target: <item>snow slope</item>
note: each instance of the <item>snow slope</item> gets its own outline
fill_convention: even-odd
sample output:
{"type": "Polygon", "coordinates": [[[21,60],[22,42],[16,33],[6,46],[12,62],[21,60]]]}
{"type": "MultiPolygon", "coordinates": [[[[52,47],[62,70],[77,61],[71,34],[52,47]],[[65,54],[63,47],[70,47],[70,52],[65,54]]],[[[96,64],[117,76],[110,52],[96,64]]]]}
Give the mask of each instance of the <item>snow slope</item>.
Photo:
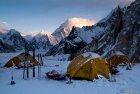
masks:
{"type": "MultiPolygon", "coordinates": [[[[0,93],[3,94],[140,94],[140,78],[139,80],[140,74],[140,65],[138,64],[135,65],[132,70],[125,70],[125,68],[119,68],[120,71],[118,75],[116,75],[116,82],[109,82],[107,79],[103,78],[93,81],[94,82],[83,80],[72,80],[73,83],[71,84],[66,84],[66,82],[64,81],[58,81],[47,79],[45,75],[45,72],[47,72],[53,69],[54,69],[60,72],[61,73],[65,73],[68,65],[69,63],[69,61],[57,61],[56,59],[54,60],[48,60],[48,57],[44,57],[43,60],[45,64],[42,68],[42,75],[41,79],[38,79],[37,74],[36,72],[36,78],[32,78],[32,71],[30,68],[30,78],[26,80],[23,80],[22,77],[23,70],[22,69],[16,70],[18,69],[14,69],[14,81],[17,83],[13,86],[9,85],[11,77],[11,71],[10,67],[9,69],[0,68],[0,93]],[[55,65],[60,65],[56,67],[55,65]]],[[[19,53],[12,53],[8,54],[0,54],[1,59],[1,63],[4,63],[13,56],[14,56],[19,53]]],[[[36,67],[36,71],[37,73],[37,69],[36,67]]]]}

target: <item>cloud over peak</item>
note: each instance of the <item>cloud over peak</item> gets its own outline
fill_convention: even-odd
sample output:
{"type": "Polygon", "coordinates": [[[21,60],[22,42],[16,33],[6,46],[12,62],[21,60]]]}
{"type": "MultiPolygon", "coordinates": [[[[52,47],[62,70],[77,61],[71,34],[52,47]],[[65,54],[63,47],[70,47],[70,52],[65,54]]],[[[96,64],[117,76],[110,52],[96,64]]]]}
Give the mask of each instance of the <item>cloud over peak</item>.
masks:
{"type": "Polygon", "coordinates": [[[93,20],[81,18],[78,18],[74,17],[76,18],[71,18],[66,21],[67,25],[71,25],[77,27],[90,26],[95,24],[95,22],[93,20]]]}
{"type": "Polygon", "coordinates": [[[5,33],[3,32],[7,32],[7,26],[8,26],[7,22],[0,22],[0,32],[5,33]]]}

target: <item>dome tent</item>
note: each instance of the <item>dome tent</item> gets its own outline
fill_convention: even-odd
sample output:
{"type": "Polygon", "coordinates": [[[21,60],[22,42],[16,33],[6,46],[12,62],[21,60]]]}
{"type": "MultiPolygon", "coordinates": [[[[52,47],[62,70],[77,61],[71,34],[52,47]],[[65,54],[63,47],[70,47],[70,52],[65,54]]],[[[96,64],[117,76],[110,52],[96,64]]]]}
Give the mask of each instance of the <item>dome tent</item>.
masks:
{"type": "MultiPolygon", "coordinates": [[[[4,67],[8,68],[13,66],[13,62],[14,64],[14,65],[18,67],[19,66],[23,65],[23,63],[25,60],[25,53],[22,53],[18,55],[9,60],[4,66],[4,67]]],[[[27,60],[31,63],[29,64],[40,65],[38,61],[35,59],[35,61],[33,61],[33,55],[32,57],[29,53],[28,56],[27,60]]]]}
{"type": "Polygon", "coordinates": [[[118,65],[123,63],[124,64],[127,66],[127,69],[131,69],[133,67],[131,65],[132,63],[127,55],[121,54],[116,54],[112,55],[109,59],[108,57],[107,61],[109,64],[110,65],[117,67],[118,65]]]}
{"type": "Polygon", "coordinates": [[[101,75],[108,79],[109,77],[110,72],[109,68],[105,59],[104,59],[99,55],[95,53],[89,52],[82,54],[73,59],[69,65],[68,66],[67,71],[67,75],[68,75],[73,79],[84,79],[89,80],[98,79],[98,75],[101,75]]]}

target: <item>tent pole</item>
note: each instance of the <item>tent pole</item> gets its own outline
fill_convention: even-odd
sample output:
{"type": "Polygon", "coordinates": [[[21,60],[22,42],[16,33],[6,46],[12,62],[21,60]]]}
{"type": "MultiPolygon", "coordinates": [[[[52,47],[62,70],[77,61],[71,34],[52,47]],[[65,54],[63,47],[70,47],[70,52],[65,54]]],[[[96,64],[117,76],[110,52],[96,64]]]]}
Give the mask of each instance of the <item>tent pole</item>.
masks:
{"type": "MultiPolygon", "coordinates": [[[[38,53],[38,61],[39,63],[40,65],[40,58],[39,59],[40,55],[38,53]]],[[[39,66],[40,66],[39,64],[38,66],[38,79],[40,74],[39,73],[39,66]]]]}
{"type": "Polygon", "coordinates": [[[33,77],[35,77],[35,64],[34,66],[35,58],[35,49],[33,49],[33,77]]]}

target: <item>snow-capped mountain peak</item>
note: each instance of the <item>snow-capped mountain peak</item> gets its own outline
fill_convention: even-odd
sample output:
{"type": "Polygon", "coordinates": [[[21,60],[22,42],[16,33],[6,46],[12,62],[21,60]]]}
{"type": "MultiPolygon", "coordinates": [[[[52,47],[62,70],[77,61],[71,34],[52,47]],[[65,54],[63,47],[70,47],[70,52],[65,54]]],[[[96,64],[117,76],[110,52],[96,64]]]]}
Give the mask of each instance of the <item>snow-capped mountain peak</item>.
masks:
{"type": "Polygon", "coordinates": [[[42,30],[42,31],[37,34],[37,35],[41,36],[45,35],[49,35],[47,36],[52,35],[50,33],[42,30]]]}
{"type": "Polygon", "coordinates": [[[51,35],[51,34],[45,31],[42,31],[40,32],[36,35],[33,37],[37,39],[35,40],[48,40],[48,39],[51,35]]]}
{"type": "Polygon", "coordinates": [[[16,30],[14,29],[10,29],[7,33],[7,35],[16,35],[14,34],[19,35],[21,34],[16,30]]]}
{"type": "Polygon", "coordinates": [[[3,42],[11,46],[15,49],[18,50],[22,50],[24,47],[25,43],[27,43],[27,42],[21,35],[19,31],[18,33],[18,31],[14,29],[7,30],[7,33],[5,33],[1,34],[1,37],[0,37],[3,42]]]}
{"type": "Polygon", "coordinates": [[[47,50],[52,46],[49,40],[49,36],[52,34],[49,34],[49,33],[45,31],[42,31],[40,32],[32,38],[31,42],[30,43],[32,46],[38,49],[46,49],[47,50]]]}
{"type": "Polygon", "coordinates": [[[70,34],[71,31],[73,26],[77,27],[81,27],[80,28],[84,26],[90,26],[94,25],[94,21],[89,19],[77,18],[71,18],[67,20],[62,24],[61,24],[59,28],[58,27],[52,35],[56,37],[57,41],[59,42],[70,34]]]}
{"type": "Polygon", "coordinates": [[[40,34],[45,35],[50,35],[50,33],[42,30],[40,33],[40,34]]]}

